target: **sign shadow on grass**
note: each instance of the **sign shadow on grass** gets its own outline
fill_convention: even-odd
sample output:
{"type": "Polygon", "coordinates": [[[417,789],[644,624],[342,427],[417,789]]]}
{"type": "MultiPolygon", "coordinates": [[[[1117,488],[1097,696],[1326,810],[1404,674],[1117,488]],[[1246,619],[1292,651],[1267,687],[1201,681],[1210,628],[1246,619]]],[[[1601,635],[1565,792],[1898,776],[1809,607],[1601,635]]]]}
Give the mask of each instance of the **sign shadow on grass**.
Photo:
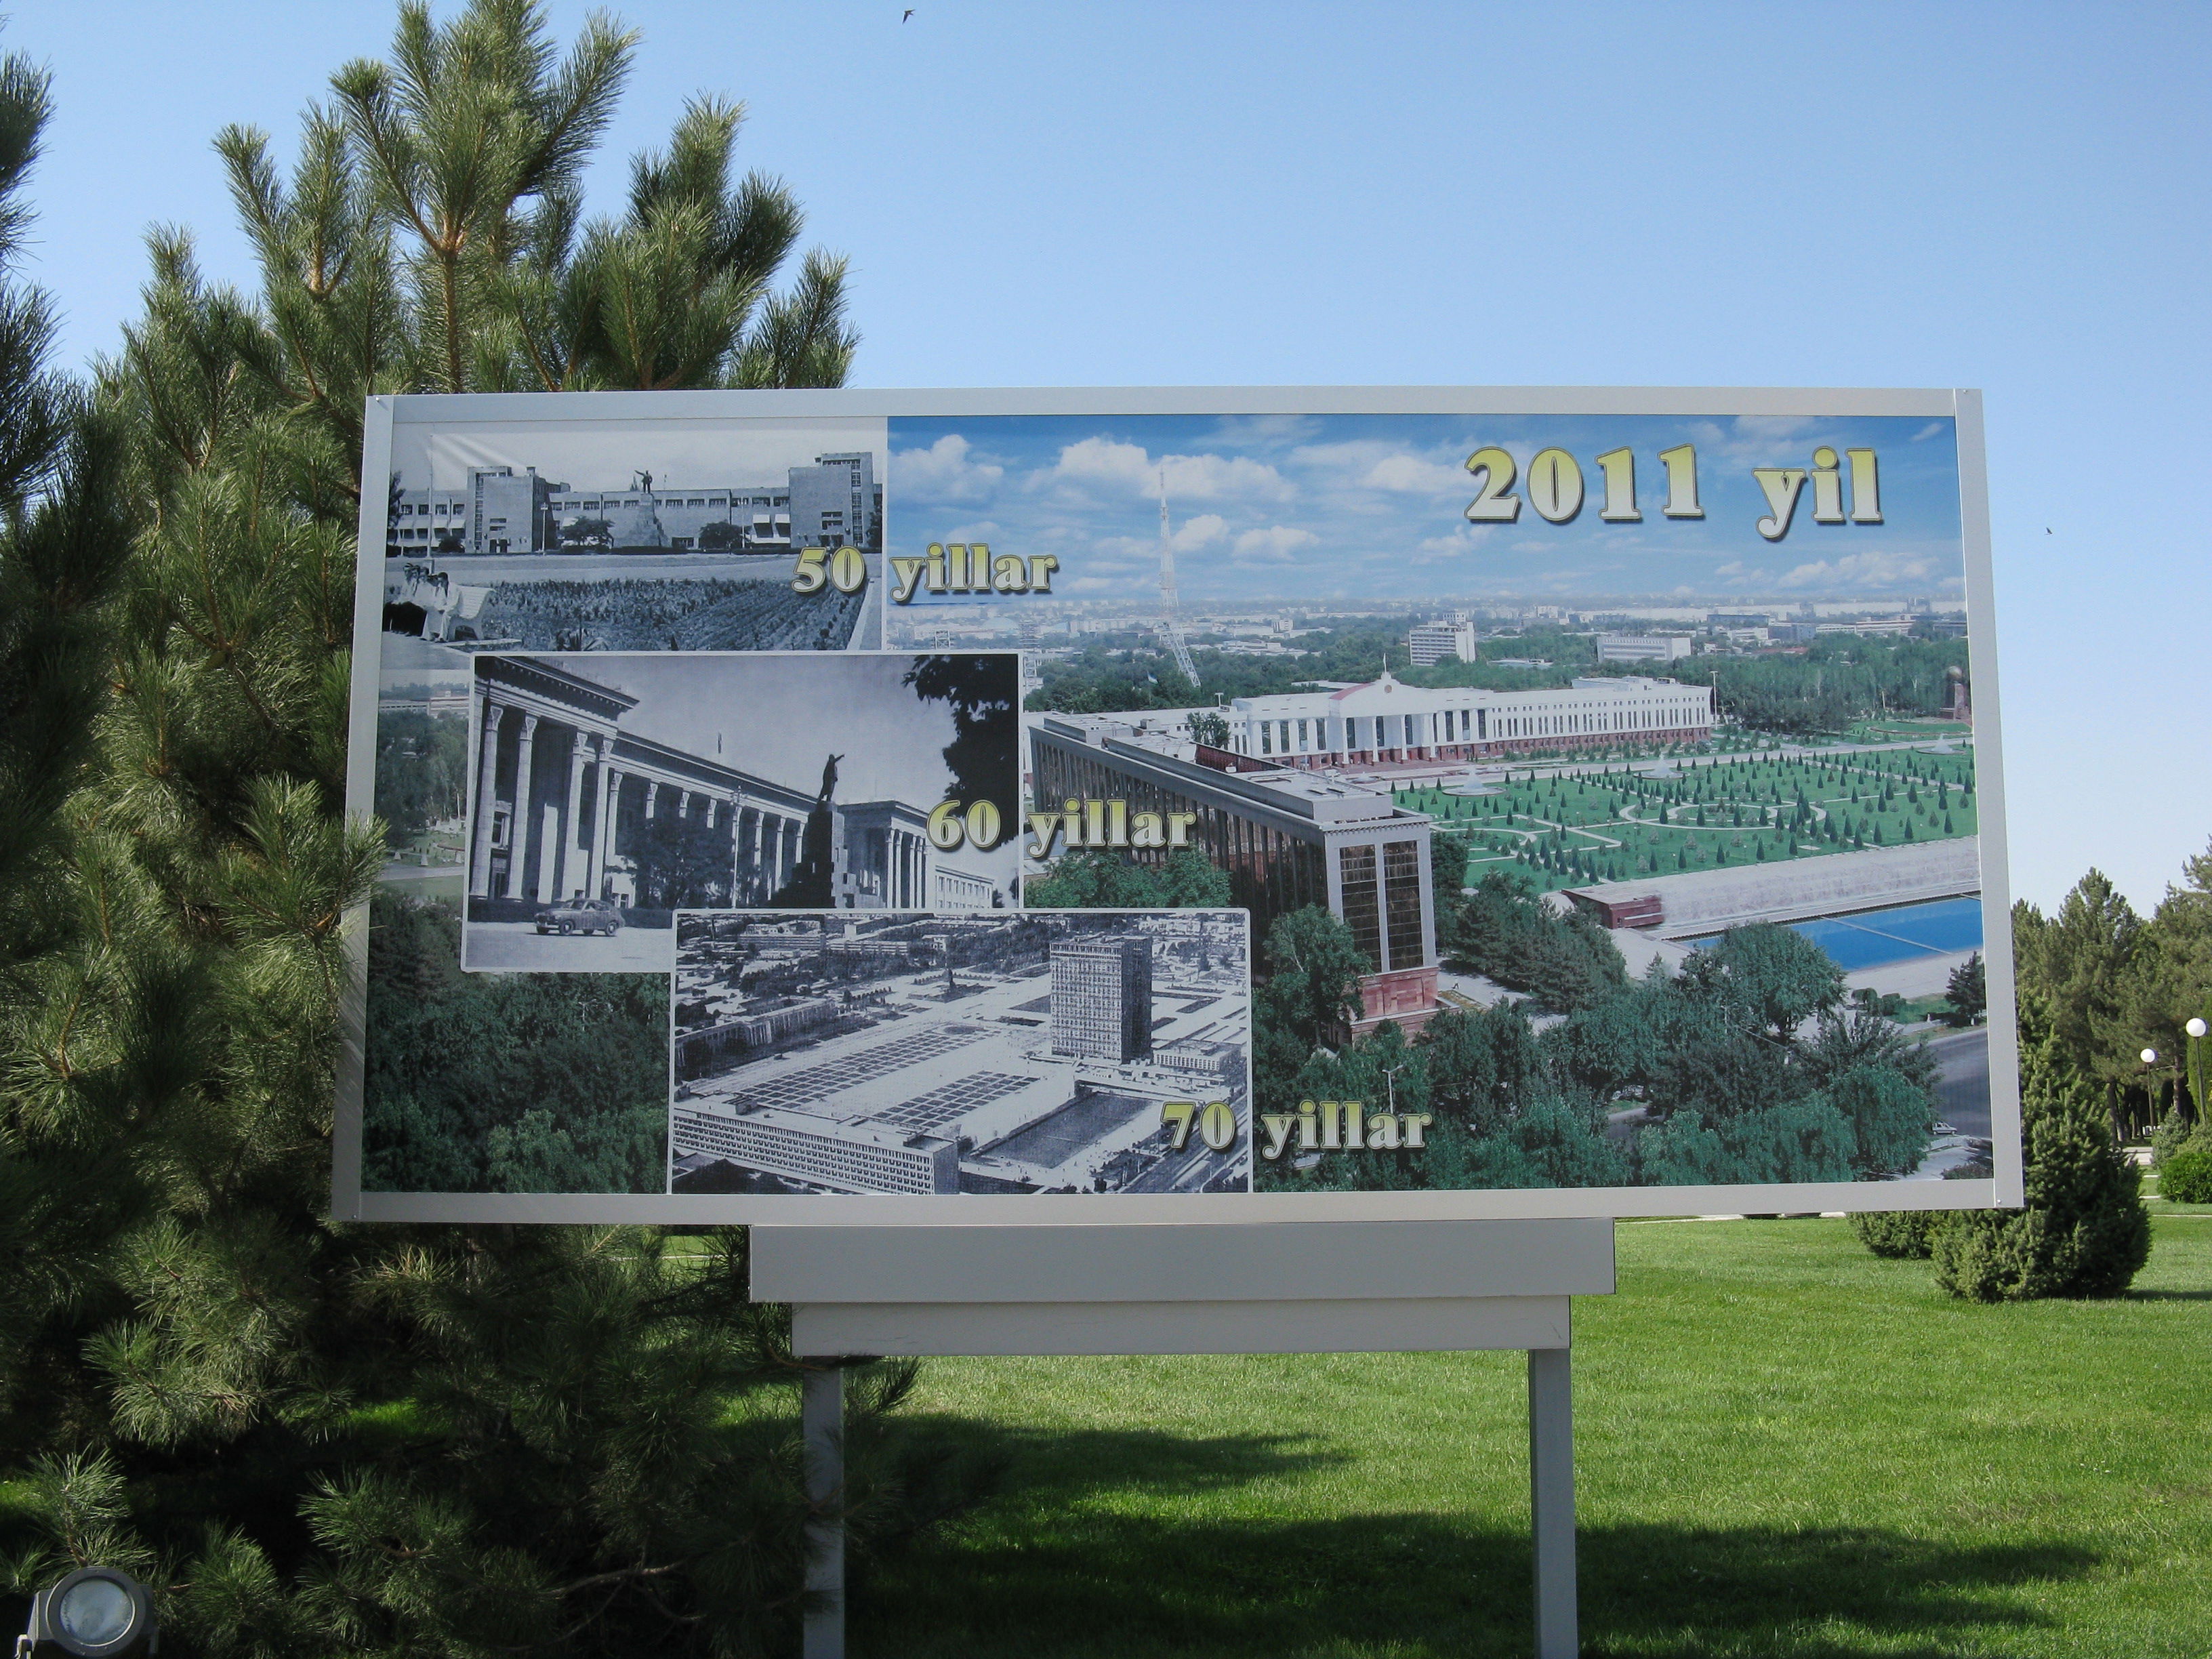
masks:
{"type": "MultiPolygon", "coordinates": [[[[1154,1431],[1009,1431],[989,1423],[938,1418],[931,1426],[1006,1461],[1006,1489],[951,1534],[855,1574],[849,1602],[854,1653],[916,1659],[1092,1659],[1158,1654],[1254,1659],[1389,1655],[1395,1659],[1530,1650],[1531,1544],[1525,1522],[1500,1524],[1492,1492],[1474,1500],[1491,1515],[1372,1513],[1321,1520],[1293,1512],[1325,1500],[1330,1470],[1352,1459],[1298,1434],[1197,1437],[1154,1431]],[[1283,1486],[1284,1519],[1222,1516],[1220,1501],[1239,1488],[1283,1486]],[[1143,1510],[1119,1506],[1115,1494],[1142,1495],[1143,1510]],[[1160,1514],[1164,1498],[1188,1511],[1160,1514]]],[[[1987,1650],[1990,1638],[2052,1622],[2010,1593],[2014,1586],[2087,1575],[2099,1554],[2061,1538],[1963,1546],[1881,1528],[1614,1523],[1585,1526],[1579,1537],[1584,1651],[1667,1659],[1782,1651],[1807,1659],[1931,1659],[1987,1650]]]]}

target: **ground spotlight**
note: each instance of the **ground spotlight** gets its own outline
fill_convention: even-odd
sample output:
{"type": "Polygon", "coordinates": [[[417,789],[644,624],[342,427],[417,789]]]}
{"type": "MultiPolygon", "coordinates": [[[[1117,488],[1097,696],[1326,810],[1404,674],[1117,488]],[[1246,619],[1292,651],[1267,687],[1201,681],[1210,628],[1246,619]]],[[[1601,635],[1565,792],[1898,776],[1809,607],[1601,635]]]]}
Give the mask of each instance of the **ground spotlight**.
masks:
{"type": "Polygon", "coordinates": [[[73,1571],[33,1597],[28,1629],[18,1644],[18,1656],[60,1653],[82,1659],[133,1659],[158,1651],[158,1630],[150,1593],[130,1576],[112,1568],[93,1566],[73,1571]]]}

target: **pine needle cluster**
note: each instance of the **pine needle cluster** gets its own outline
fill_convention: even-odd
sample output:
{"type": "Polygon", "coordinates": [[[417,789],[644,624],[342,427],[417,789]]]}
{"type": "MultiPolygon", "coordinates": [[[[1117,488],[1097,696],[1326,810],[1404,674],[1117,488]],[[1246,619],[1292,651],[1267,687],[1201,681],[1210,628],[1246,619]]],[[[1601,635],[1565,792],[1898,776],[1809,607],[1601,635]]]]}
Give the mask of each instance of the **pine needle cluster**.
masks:
{"type": "MultiPolygon", "coordinates": [[[[624,216],[585,223],[579,176],[629,68],[635,38],[596,18],[564,54],[532,0],[477,0],[444,24],[404,5],[391,59],[342,69],[283,179],[262,134],[231,128],[217,142],[261,269],[251,295],[206,280],[183,230],[156,231],[143,312],[87,391],[50,369],[51,312],[12,270],[49,94],[44,75],[17,55],[0,59],[0,1547],[17,1594],[94,1559],[144,1575],[156,1588],[170,1652],[214,1655],[739,1654],[776,1644],[798,1615],[806,1504],[797,1466],[793,1360],[781,1311],[748,1302],[742,1233],[335,1226],[326,1206],[345,924],[383,861],[382,828],[342,811],[362,409],[371,394],[426,391],[836,383],[852,356],[840,261],[816,253],[776,292],[801,216],[781,185],[730,176],[739,109],[707,100],[684,112],[667,152],[637,162],[624,216]]],[[[864,1552],[954,1513],[981,1478],[889,1428],[912,1370],[876,1366],[853,1388],[851,1518],[864,1552]]]]}

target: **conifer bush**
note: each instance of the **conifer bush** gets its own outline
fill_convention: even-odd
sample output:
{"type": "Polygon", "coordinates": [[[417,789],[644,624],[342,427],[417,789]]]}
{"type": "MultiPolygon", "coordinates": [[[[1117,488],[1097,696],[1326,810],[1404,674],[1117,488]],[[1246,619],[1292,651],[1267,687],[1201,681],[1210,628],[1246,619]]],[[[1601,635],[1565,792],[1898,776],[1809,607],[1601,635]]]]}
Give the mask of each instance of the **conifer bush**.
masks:
{"type": "MultiPolygon", "coordinates": [[[[1961,1298],[1990,1301],[2056,1297],[2095,1297],[2120,1294],[2147,1261],[2150,1247],[2150,1218],[2140,1196],[2140,1172],[2115,1144],[2093,1087],[2066,1071],[2052,1040],[2023,1043],[2022,1103],[2026,1148],[2025,1205],[2021,1209],[1961,1212],[1934,1237],[1932,1253],[1938,1286],[1961,1298]]],[[[2023,1024],[2033,1029],[2034,1016],[2024,1012],[2023,1024]]]]}
{"type": "Polygon", "coordinates": [[[1854,1233],[1873,1255],[1888,1258],[1927,1260],[1932,1255],[1936,1232],[1950,1218],[1950,1212],[1940,1211],[1859,1212],[1850,1218],[1854,1233]]]}

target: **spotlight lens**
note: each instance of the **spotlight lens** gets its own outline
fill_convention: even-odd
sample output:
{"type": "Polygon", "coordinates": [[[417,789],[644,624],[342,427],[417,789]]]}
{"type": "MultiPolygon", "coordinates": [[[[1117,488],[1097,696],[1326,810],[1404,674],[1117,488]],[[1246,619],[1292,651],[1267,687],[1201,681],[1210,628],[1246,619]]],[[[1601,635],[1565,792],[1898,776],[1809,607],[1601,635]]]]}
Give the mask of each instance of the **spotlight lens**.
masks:
{"type": "Polygon", "coordinates": [[[55,1621],[64,1633],[88,1647],[114,1642],[129,1629],[135,1610],[132,1598],[122,1585],[105,1578],[88,1578],[68,1589],[59,1599],[54,1612],[55,1621]]]}

